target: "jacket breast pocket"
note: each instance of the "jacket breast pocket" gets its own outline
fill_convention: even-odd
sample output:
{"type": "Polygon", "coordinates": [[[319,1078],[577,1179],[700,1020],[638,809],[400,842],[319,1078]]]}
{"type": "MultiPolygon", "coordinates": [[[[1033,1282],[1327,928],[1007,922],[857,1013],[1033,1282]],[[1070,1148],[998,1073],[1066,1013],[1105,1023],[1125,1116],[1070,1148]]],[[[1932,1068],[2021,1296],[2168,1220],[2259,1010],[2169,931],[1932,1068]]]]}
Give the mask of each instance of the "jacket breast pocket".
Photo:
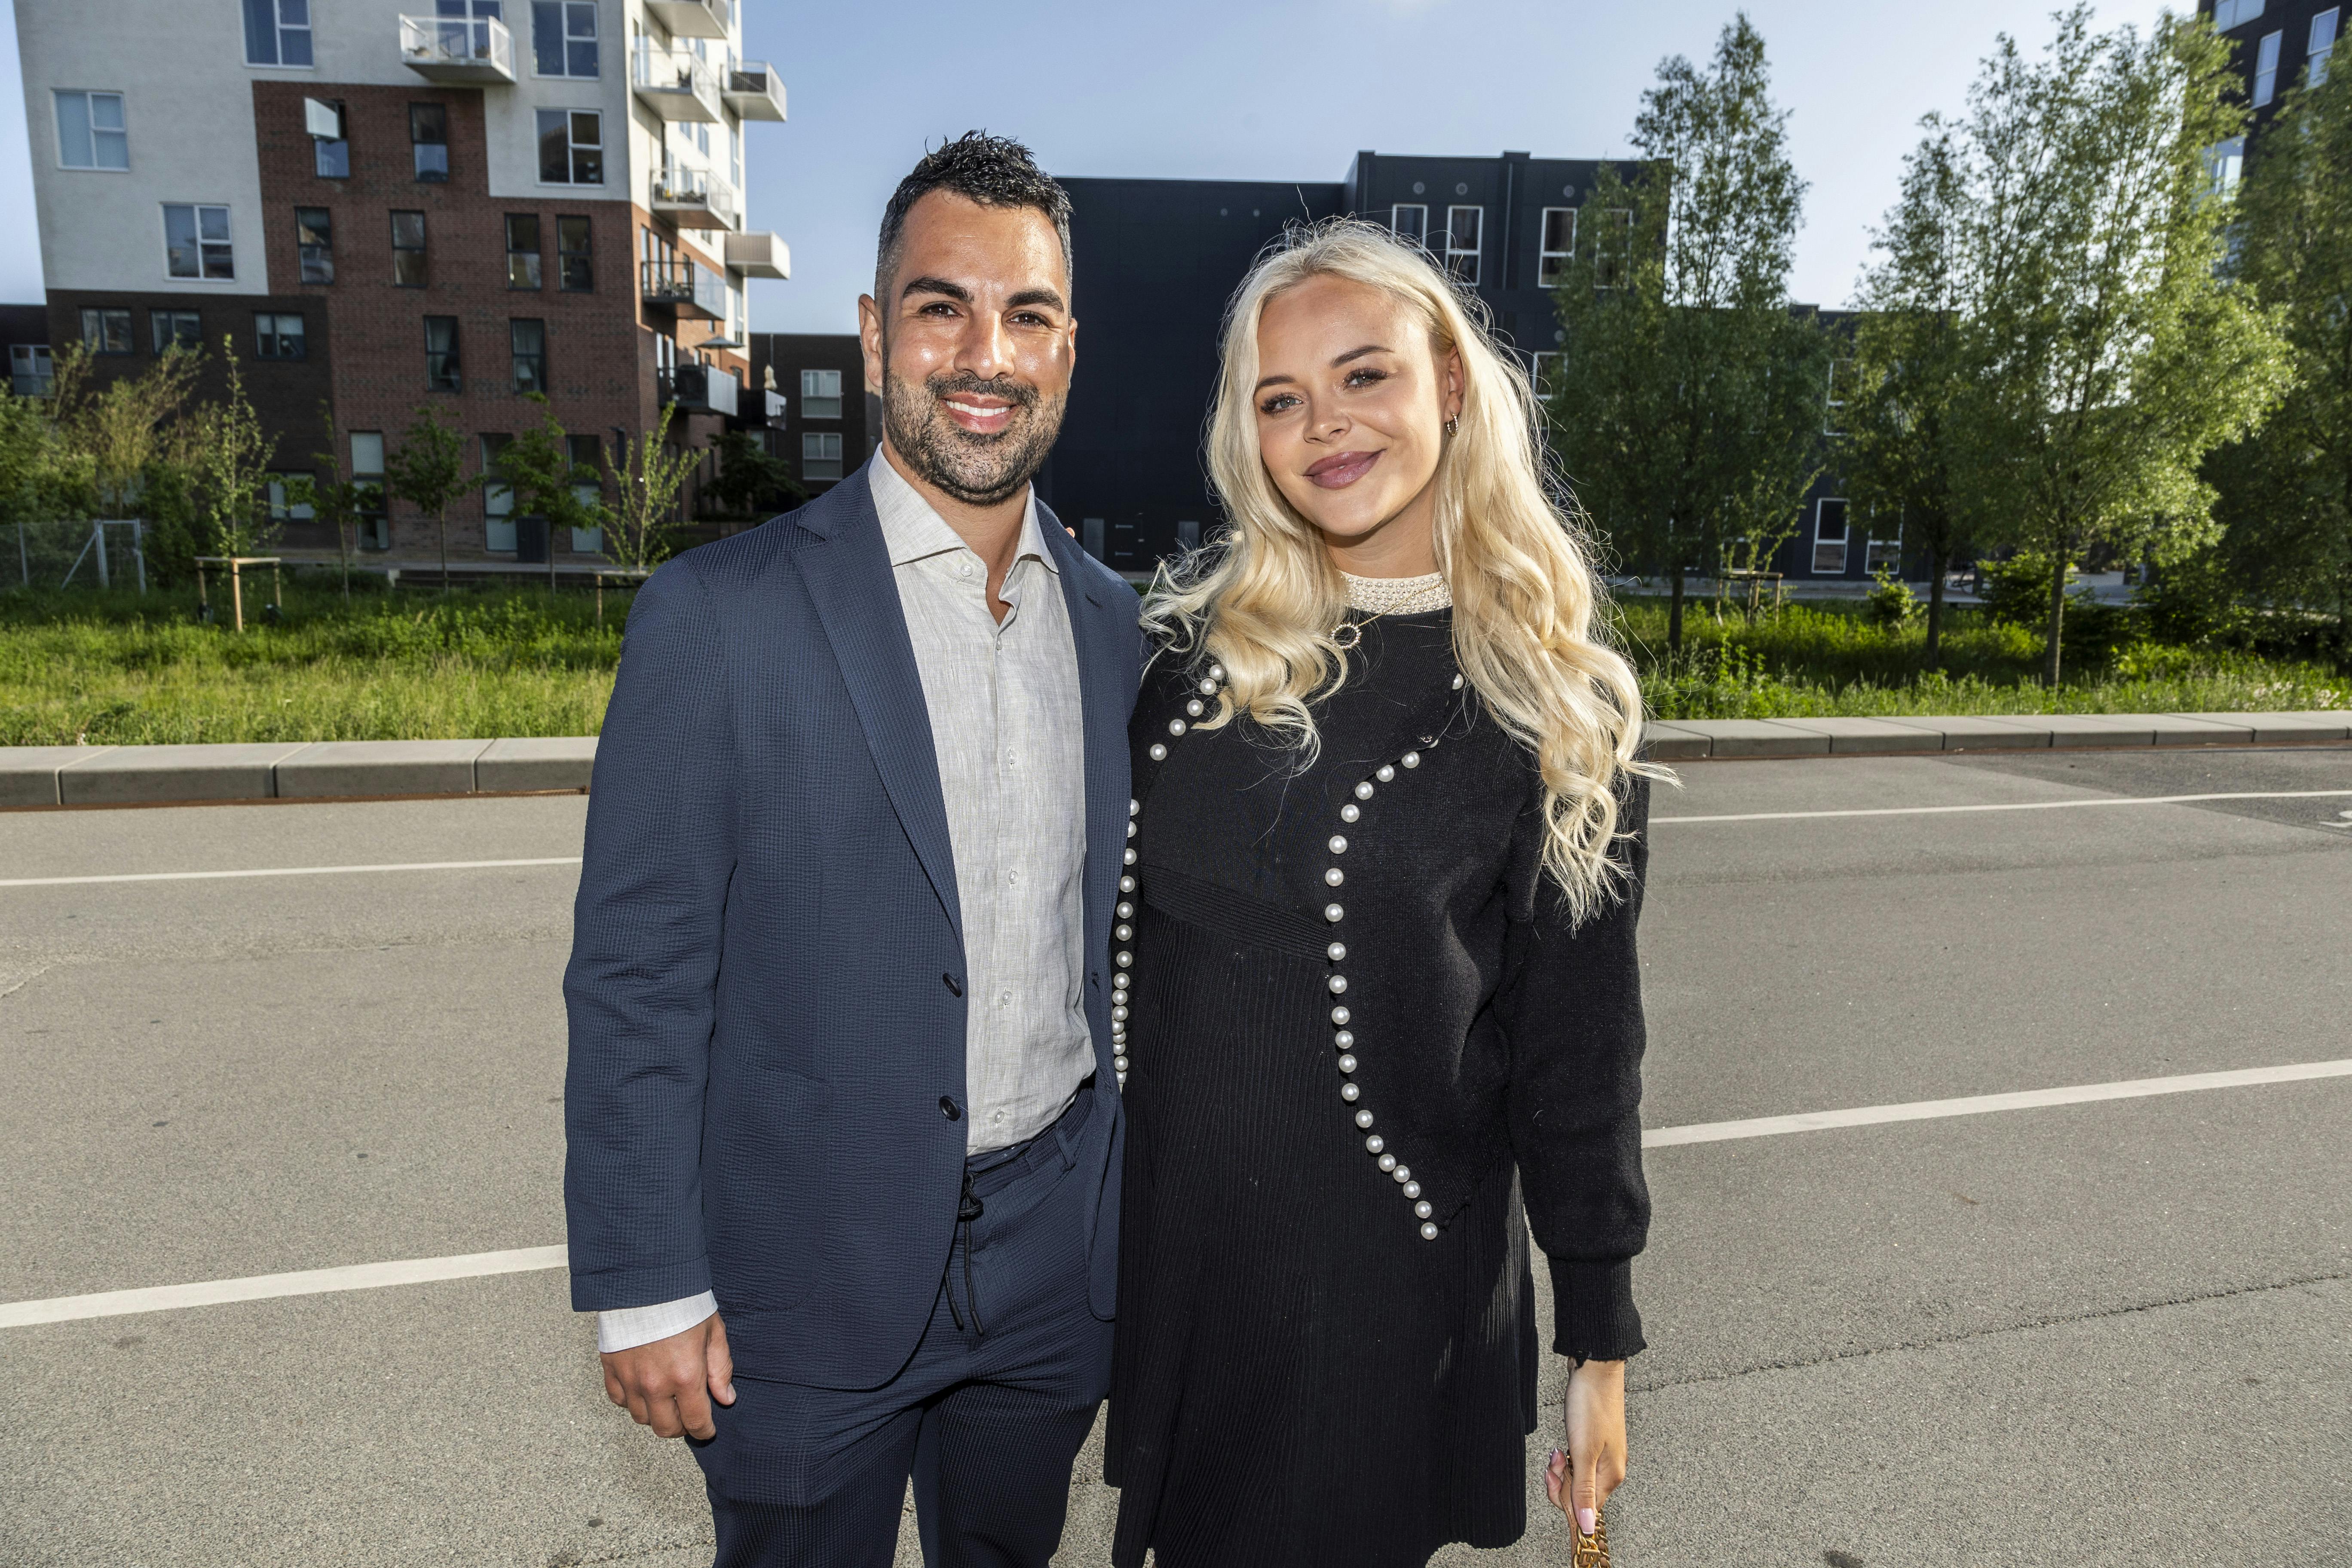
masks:
{"type": "Polygon", "coordinates": [[[828,1153],[833,1089],[823,1080],[770,1063],[751,1063],[730,1072],[714,1071],[706,1101],[704,1155],[704,1211],[715,1291],[723,1309],[782,1312],[798,1304],[824,1274],[824,1217],[839,1212],[841,1195],[829,1191],[826,1173],[837,1164],[828,1153]]]}

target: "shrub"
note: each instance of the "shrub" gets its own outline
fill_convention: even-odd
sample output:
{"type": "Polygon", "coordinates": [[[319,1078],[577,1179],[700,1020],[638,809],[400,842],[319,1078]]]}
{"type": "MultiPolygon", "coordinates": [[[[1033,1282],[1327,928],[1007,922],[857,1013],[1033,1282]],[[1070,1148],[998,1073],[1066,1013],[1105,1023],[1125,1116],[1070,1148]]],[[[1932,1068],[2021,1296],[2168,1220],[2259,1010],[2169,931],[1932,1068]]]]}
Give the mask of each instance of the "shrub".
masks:
{"type": "Polygon", "coordinates": [[[1872,625],[1886,630],[1900,630],[1919,615],[1923,607],[1908,584],[1898,578],[1882,572],[1874,575],[1874,584],[1867,595],[1867,613],[1872,625]]]}

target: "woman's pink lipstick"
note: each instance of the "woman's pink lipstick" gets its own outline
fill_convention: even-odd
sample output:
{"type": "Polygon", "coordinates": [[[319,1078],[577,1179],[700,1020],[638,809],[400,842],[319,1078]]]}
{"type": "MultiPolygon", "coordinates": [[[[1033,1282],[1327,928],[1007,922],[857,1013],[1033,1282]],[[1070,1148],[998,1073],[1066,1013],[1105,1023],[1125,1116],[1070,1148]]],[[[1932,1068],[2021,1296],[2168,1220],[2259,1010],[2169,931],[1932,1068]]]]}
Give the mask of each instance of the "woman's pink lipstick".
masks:
{"type": "Polygon", "coordinates": [[[1339,489],[1352,484],[1370,469],[1382,454],[1379,451],[1338,453],[1317,462],[1306,469],[1306,477],[1321,488],[1339,489]]]}

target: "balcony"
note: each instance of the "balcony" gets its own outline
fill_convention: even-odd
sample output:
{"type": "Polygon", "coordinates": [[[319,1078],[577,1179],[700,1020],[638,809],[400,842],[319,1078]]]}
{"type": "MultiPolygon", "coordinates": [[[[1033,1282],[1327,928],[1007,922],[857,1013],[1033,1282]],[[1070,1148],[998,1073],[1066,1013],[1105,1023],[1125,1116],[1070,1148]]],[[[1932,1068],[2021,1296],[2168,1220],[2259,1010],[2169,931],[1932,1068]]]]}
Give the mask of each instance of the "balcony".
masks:
{"type": "Polygon", "coordinates": [[[738,407],[738,383],[731,373],[713,364],[680,363],[660,377],[661,402],[675,405],[680,413],[719,415],[733,418],[738,407]]]}
{"type": "Polygon", "coordinates": [[[735,230],[740,227],[740,215],[735,191],[725,179],[710,172],[673,165],[652,175],[649,209],[667,217],[681,230],[735,230]]]}
{"type": "Polygon", "coordinates": [[[399,20],[401,54],[404,63],[427,79],[456,84],[482,86],[512,84],[516,80],[513,43],[509,28],[499,19],[401,15],[399,20]]]}
{"type": "Polygon", "coordinates": [[[724,321],[728,310],[725,282],[718,274],[683,256],[673,261],[651,259],[641,261],[641,298],[646,307],[670,310],[678,319],[724,321]]]}
{"type": "Polygon", "coordinates": [[[718,123],[723,119],[719,71],[687,50],[660,48],[641,40],[632,58],[632,83],[637,99],[663,121],[718,123]]]}
{"type": "Polygon", "coordinates": [[[782,279],[790,278],[790,256],[788,247],[772,232],[730,232],[724,236],[723,258],[727,266],[750,277],[782,279]]]}
{"type": "Polygon", "coordinates": [[[785,121],[785,89],[771,65],[763,61],[743,61],[727,72],[723,90],[724,104],[742,120],[785,121]]]}
{"type": "Polygon", "coordinates": [[[731,0],[647,0],[646,10],[650,16],[673,37],[715,38],[728,37],[731,0]]]}

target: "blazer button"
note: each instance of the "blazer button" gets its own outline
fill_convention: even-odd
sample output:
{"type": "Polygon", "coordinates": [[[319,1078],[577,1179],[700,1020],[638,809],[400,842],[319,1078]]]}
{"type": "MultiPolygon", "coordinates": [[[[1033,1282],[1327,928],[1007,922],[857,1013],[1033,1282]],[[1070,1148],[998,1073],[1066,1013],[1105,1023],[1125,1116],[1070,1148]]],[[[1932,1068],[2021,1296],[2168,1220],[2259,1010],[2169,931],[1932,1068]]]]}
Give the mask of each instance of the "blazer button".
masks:
{"type": "Polygon", "coordinates": [[[940,1108],[946,1118],[952,1122],[961,1120],[962,1113],[961,1110],[950,1097],[942,1095],[939,1101],[940,1108]]]}
{"type": "Polygon", "coordinates": [[[941,977],[944,984],[954,996],[961,997],[963,994],[961,984],[958,978],[951,973],[943,973],[941,977]]]}

